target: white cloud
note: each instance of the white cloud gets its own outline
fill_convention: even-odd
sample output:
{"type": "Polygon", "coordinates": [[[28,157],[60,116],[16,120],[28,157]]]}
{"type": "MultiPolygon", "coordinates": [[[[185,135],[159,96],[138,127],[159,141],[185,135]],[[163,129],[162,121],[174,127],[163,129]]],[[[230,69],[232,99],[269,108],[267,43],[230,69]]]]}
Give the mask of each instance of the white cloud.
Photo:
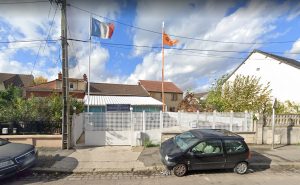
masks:
{"type": "Polygon", "coordinates": [[[285,56],[286,56],[290,58],[297,59],[299,58],[299,54],[296,53],[300,53],[300,37],[298,40],[294,42],[291,49],[285,52],[285,56]],[[295,53],[297,54],[292,54],[295,53]]]}
{"type": "MultiPolygon", "coordinates": [[[[244,7],[240,8],[232,14],[228,16],[226,15],[228,10],[233,4],[229,2],[222,4],[216,2],[210,1],[204,3],[199,1],[193,2],[184,2],[179,1],[168,8],[159,2],[150,3],[147,1],[138,1],[136,22],[137,26],[159,31],[160,25],[162,20],[166,20],[166,32],[175,35],[182,35],[190,37],[200,38],[214,40],[241,42],[259,42],[264,35],[273,31],[276,27],[274,20],[288,11],[288,6],[285,4],[278,6],[275,2],[265,1],[261,2],[257,1],[251,1],[244,7]],[[181,16],[181,11],[186,14],[181,16]],[[193,3],[193,7],[189,5],[193,3]]],[[[191,88],[194,89],[206,89],[208,84],[204,85],[199,82],[206,78],[211,81],[223,74],[228,70],[242,60],[236,60],[223,58],[205,57],[205,54],[220,56],[220,55],[230,57],[236,55],[233,53],[221,53],[194,51],[197,53],[184,52],[183,51],[167,51],[165,55],[165,80],[173,81],[177,84],[184,90],[191,88]],[[198,55],[202,52],[202,56],[191,56],[198,55]]],[[[129,76],[128,81],[132,83],[140,79],[146,79],[161,80],[161,53],[149,52],[151,53],[144,53],[145,56],[142,63],[137,66],[134,72],[129,76]]],[[[179,47],[186,49],[190,48],[202,50],[218,50],[249,51],[260,46],[258,45],[245,45],[219,43],[190,40],[179,38],[180,42],[179,47]]],[[[160,44],[160,38],[156,39],[157,35],[141,31],[136,31],[134,39],[134,43],[138,45],[156,45],[160,44]]],[[[137,55],[142,54],[140,51],[136,51],[137,55]]]]}
{"type": "MultiPolygon", "coordinates": [[[[7,27],[1,29],[1,39],[10,41],[19,40],[46,39],[53,18],[55,14],[54,22],[50,34],[50,39],[60,39],[60,28],[61,14],[60,5],[58,8],[54,2],[51,7],[50,3],[37,3],[33,4],[29,3],[21,4],[5,5],[0,7],[0,19],[7,27]],[[6,31],[8,34],[4,36],[3,31],[6,31]]],[[[6,52],[1,52],[0,72],[23,73],[31,73],[37,53],[40,53],[33,72],[34,75],[41,75],[50,79],[57,78],[57,74],[61,69],[61,65],[57,60],[60,49],[60,40],[57,44],[53,44],[35,43],[12,43],[2,48],[6,52]],[[22,61],[12,60],[16,55],[21,50],[31,54],[31,62],[24,58],[22,61]],[[16,48],[14,49],[7,49],[9,48],[16,48]]],[[[90,14],[68,6],[67,8],[68,26],[69,30],[68,35],[69,38],[88,39],[89,31],[90,14]]],[[[105,0],[107,1],[91,1],[69,0],[69,4],[97,13],[110,18],[116,18],[120,9],[119,4],[115,1],[105,0]]],[[[76,56],[78,60],[74,68],[70,70],[70,76],[82,78],[82,74],[87,73],[87,67],[89,51],[87,44],[69,41],[69,58],[76,56]]],[[[98,46],[93,49],[91,57],[91,78],[96,80],[107,80],[105,77],[105,63],[109,58],[109,54],[107,50],[98,46]]]]}

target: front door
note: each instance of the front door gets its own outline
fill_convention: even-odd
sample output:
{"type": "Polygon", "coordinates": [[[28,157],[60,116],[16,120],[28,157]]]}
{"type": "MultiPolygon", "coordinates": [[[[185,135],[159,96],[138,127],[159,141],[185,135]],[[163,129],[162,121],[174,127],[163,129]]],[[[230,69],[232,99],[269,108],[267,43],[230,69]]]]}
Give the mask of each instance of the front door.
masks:
{"type": "Polygon", "coordinates": [[[199,143],[188,152],[189,158],[190,159],[188,163],[190,164],[190,168],[194,170],[211,169],[220,169],[224,168],[225,162],[225,158],[224,154],[221,140],[215,139],[214,140],[210,140],[202,141],[199,143]]]}

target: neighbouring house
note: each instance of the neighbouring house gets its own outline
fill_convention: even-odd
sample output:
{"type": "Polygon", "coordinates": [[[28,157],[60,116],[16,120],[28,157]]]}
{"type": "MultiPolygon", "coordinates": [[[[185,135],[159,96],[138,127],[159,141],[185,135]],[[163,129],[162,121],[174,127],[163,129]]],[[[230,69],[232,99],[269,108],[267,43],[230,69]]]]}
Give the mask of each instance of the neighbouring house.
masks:
{"type": "Polygon", "coordinates": [[[200,92],[198,93],[194,93],[194,97],[200,100],[206,100],[209,92],[200,92]]]}
{"type": "Polygon", "coordinates": [[[27,88],[25,87],[32,86],[34,83],[34,79],[33,75],[23,74],[18,74],[4,73],[0,73],[0,90],[4,90],[9,86],[11,85],[22,88],[27,88]]]}
{"type": "MultiPolygon", "coordinates": [[[[32,86],[26,88],[26,97],[28,98],[32,96],[39,97],[46,97],[50,96],[54,93],[62,94],[62,74],[58,72],[58,79],[53,80],[48,82],[32,86]]],[[[82,79],[73,78],[69,78],[69,93],[71,97],[83,100],[85,94],[86,86],[87,82],[86,84],[87,79],[85,74],[82,79]]]]}
{"type": "Polygon", "coordinates": [[[247,58],[247,59],[240,64],[233,72],[228,78],[227,81],[234,81],[237,75],[250,76],[254,76],[260,78],[260,83],[265,84],[270,83],[271,94],[273,98],[276,98],[281,101],[292,101],[300,103],[300,62],[293,59],[288,58],[272,54],[258,50],[254,50],[247,58]]]}
{"type": "Polygon", "coordinates": [[[146,90],[142,87],[138,85],[113,84],[108,83],[90,83],[90,98],[87,94],[87,90],[84,100],[84,103],[87,109],[88,101],[90,108],[90,112],[103,112],[118,111],[127,112],[131,110],[134,112],[140,112],[144,111],[149,112],[156,112],[162,110],[162,103],[154,98],[150,97],[146,90]]]}
{"type": "MultiPolygon", "coordinates": [[[[177,110],[178,112],[177,107],[182,100],[183,98],[183,91],[179,88],[172,82],[164,82],[164,89],[165,99],[165,103],[167,107],[166,110],[172,112],[176,112],[177,110]]],[[[139,85],[143,87],[149,94],[152,97],[160,101],[162,101],[162,82],[160,81],[143,80],[139,80],[139,85]]]]}

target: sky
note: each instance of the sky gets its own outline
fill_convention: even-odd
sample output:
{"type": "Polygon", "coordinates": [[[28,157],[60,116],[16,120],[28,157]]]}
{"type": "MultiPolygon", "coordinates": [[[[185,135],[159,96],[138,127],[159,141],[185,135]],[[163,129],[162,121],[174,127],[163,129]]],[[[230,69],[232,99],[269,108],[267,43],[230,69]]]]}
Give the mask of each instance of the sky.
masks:
{"type": "MultiPolygon", "coordinates": [[[[205,1],[196,0],[176,1],[166,0],[162,1],[156,0],[92,0],[88,1],[68,0],[67,15],[68,38],[85,41],[89,40],[90,19],[92,17],[102,22],[115,24],[115,29],[111,39],[101,39],[92,37],[91,48],[88,42],[74,41],[68,40],[69,66],[70,77],[79,78],[88,73],[88,63],[90,58],[91,69],[90,78],[91,82],[131,84],[137,84],[139,80],[161,80],[162,57],[161,50],[161,42],[162,22],[164,22],[164,31],[172,38],[180,41],[173,47],[165,46],[165,81],[172,81],[184,91],[189,90],[196,92],[207,91],[217,78],[233,71],[255,49],[299,60],[300,56],[300,0],[289,1],[277,0],[272,1],[244,0],[205,1]]],[[[59,6],[46,0],[0,0],[0,73],[20,73],[46,77],[49,81],[56,79],[58,74],[61,70],[61,51],[60,34],[61,10],[59,6]]]]}

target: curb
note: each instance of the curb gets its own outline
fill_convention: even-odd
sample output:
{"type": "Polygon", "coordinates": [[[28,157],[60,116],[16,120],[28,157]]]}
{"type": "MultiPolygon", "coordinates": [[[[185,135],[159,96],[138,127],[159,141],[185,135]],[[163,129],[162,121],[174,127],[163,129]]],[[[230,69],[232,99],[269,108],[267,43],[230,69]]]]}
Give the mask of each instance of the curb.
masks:
{"type": "MultiPolygon", "coordinates": [[[[132,168],[122,169],[118,168],[98,169],[79,169],[73,170],[69,169],[57,168],[45,168],[37,167],[31,168],[31,171],[39,173],[65,173],[72,174],[93,173],[104,173],[102,174],[111,173],[129,173],[144,174],[148,174],[161,173],[164,169],[165,171],[165,166],[161,165],[159,166],[140,168],[132,168]]],[[[273,164],[263,163],[250,163],[250,167],[257,169],[270,169],[274,168],[274,169],[279,167],[288,168],[294,167],[295,168],[300,168],[300,163],[287,162],[283,163],[276,163],[274,162],[273,164]]]]}
{"type": "Polygon", "coordinates": [[[31,168],[31,171],[35,172],[52,173],[68,173],[72,174],[89,173],[132,173],[143,174],[156,173],[160,172],[166,168],[163,166],[156,166],[154,167],[136,168],[123,168],[125,169],[117,168],[99,169],[75,169],[75,170],[59,168],[45,168],[37,167],[31,168]]]}

